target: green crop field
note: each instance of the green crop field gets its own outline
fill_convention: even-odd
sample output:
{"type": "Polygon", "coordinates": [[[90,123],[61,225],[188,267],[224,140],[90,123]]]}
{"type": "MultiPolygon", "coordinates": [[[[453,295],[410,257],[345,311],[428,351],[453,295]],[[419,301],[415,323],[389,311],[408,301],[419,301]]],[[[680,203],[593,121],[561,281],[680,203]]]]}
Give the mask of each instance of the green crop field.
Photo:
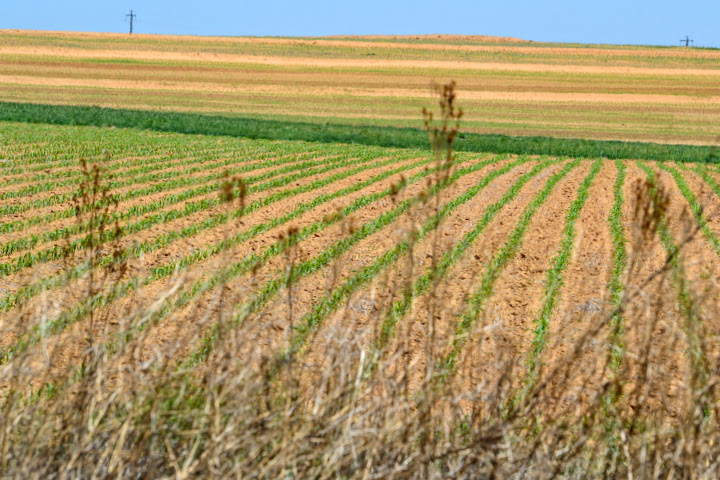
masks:
{"type": "Polygon", "coordinates": [[[717,50],[551,44],[455,37],[200,38],[0,31],[0,448],[0,476],[44,478],[622,478],[715,478],[720,460],[718,422],[720,267],[720,170],[717,50]],[[430,81],[457,81],[451,114],[440,115],[430,81]],[[437,113],[425,131],[422,107],[437,113]],[[432,132],[445,119],[451,134],[432,132]],[[457,132],[455,103],[464,109],[457,132]]]}

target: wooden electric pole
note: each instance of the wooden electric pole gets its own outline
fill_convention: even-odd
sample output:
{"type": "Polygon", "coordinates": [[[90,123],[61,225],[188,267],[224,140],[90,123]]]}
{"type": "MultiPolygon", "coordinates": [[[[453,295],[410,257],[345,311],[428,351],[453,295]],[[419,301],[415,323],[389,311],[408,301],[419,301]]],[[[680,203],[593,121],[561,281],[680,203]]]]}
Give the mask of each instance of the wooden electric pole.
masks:
{"type": "Polygon", "coordinates": [[[695,42],[687,35],[686,35],[685,39],[681,39],[679,42],[682,44],[683,43],[685,43],[685,47],[689,47],[690,44],[695,42]]]}
{"type": "Polygon", "coordinates": [[[130,17],[130,28],[129,33],[132,34],[133,32],[133,20],[137,15],[133,13],[133,10],[131,10],[130,14],[127,14],[126,17],[130,17]]]}

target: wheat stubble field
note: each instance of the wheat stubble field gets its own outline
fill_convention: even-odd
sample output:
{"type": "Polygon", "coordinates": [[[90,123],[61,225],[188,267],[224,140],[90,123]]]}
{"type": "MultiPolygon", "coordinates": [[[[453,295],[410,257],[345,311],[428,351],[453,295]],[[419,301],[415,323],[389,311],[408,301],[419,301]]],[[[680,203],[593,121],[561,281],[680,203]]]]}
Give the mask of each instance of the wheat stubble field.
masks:
{"type": "Polygon", "coordinates": [[[208,38],[0,31],[0,393],[0,474],[9,477],[64,478],[252,477],[273,478],[716,478],[718,474],[718,311],[720,296],[720,155],[712,144],[720,133],[717,50],[556,45],[480,37],[208,38]],[[453,78],[458,86],[444,118],[429,83],[453,78]],[[448,125],[452,138],[423,130],[423,106],[436,113],[429,127],[448,125]],[[464,109],[457,138],[455,101],[464,109]],[[480,134],[548,136],[510,138],[480,134]]]}

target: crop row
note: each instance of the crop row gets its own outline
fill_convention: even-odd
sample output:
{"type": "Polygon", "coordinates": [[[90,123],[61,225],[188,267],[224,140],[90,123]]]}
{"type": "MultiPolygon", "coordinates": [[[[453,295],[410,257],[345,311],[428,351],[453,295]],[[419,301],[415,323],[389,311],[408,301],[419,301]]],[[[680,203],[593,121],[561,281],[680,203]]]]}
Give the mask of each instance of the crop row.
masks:
{"type": "MultiPolygon", "coordinates": [[[[289,271],[265,283],[251,299],[239,305],[230,322],[231,328],[236,328],[244,323],[248,317],[267,305],[270,301],[282,288],[296,283],[303,278],[319,271],[335,259],[346,253],[351,247],[360,241],[380,231],[392,223],[411,208],[436,195],[462,177],[477,171],[496,161],[496,159],[491,159],[455,171],[446,181],[434,184],[426,191],[427,197],[420,195],[402,201],[393,209],[362,225],[358,230],[346,237],[339,240],[329,247],[312,258],[296,265],[289,271]]],[[[198,351],[191,356],[190,360],[192,364],[205,360],[213,349],[217,340],[217,327],[204,338],[198,351]]],[[[312,225],[303,230],[305,237],[312,231],[312,225]]],[[[291,244],[296,244],[298,240],[292,239],[291,244]]]]}
{"type": "Polygon", "coordinates": [[[177,152],[212,149],[219,147],[238,150],[245,146],[261,142],[267,144],[278,142],[222,137],[204,137],[173,134],[159,134],[145,131],[100,129],[83,127],[61,127],[49,125],[9,124],[3,123],[3,136],[6,144],[23,146],[8,153],[7,158],[13,161],[0,166],[0,172],[7,175],[75,165],[79,158],[102,160],[108,153],[113,158],[120,156],[131,156],[142,158],[158,155],[170,155],[177,152]]]}
{"type": "MultiPolygon", "coordinates": [[[[106,157],[97,159],[84,159],[90,164],[96,163],[102,165],[104,172],[115,175],[122,174],[126,179],[130,176],[171,167],[177,165],[182,165],[182,159],[189,160],[195,156],[186,150],[163,154],[149,155],[144,157],[128,156],[124,155],[119,158],[110,159],[106,157]]],[[[81,182],[82,171],[77,168],[78,164],[76,160],[63,167],[47,167],[42,169],[40,173],[31,173],[6,176],[7,180],[3,186],[18,185],[28,183],[39,186],[37,192],[46,191],[46,183],[51,182],[58,187],[63,187],[81,182]]],[[[207,155],[224,156],[234,149],[217,147],[201,150],[194,149],[194,152],[201,152],[207,155]]],[[[7,196],[8,192],[3,192],[4,198],[12,198],[7,196]]]]}
{"type": "Polygon", "coordinates": [[[528,204],[515,227],[504,244],[486,266],[485,271],[481,277],[478,288],[474,291],[469,300],[466,308],[457,324],[451,349],[443,362],[443,370],[445,374],[456,367],[457,359],[477,320],[484,309],[485,302],[492,293],[495,281],[508,262],[516,255],[524,238],[525,233],[534,215],[545,202],[552,192],[554,188],[569,172],[580,164],[580,160],[574,160],[565,165],[566,166],[549,178],[545,186],[532,201],[528,204]]]}
{"type": "MultiPolygon", "coordinates": [[[[169,206],[217,191],[217,184],[209,183],[198,188],[190,189],[180,193],[168,195],[159,200],[146,204],[134,205],[121,212],[111,212],[108,217],[109,222],[122,221],[155,212],[169,206]]],[[[68,238],[72,235],[88,231],[89,221],[71,226],[60,227],[54,230],[8,242],[0,248],[0,255],[9,255],[13,253],[37,247],[41,243],[59,240],[68,238]]],[[[315,158],[306,162],[302,162],[302,158],[295,157],[290,159],[297,162],[253,177],[249,177],[244,180],[249,184],[299,170],[310,169],[327,163],[333,164],[347,159],[343,157],[326,159],[322,162],[315,158]]],[[[219,180],[226,174],[252,171],[261,168],[258,166],[268,162],[261,162],[257,164],[249,163],[237,168],[230,169],[225,172],[219,172],[211,177],[219,176],[219,178],[212,178],[212,180],[219,180]]],[[[72,209],[66,209],[68,216],[77,213],[72,209]]]]}
{"type": "MultiPolygon", "coordinates": [[[[114,189],[133,184],[136,176],[152,172],[157,172],[167,169],[196,164],[210,159],[221,158],[233,151],[229,149],[213,149],[201,151],[202,155],[188,155],[188,152],[178,152],[174,155],[144,157],[140,159],[134,158],[113,162],[106,159],[101,159],[91,163],[101,165],[104,173],[115,178],[123,178],[108,183],[108,188],[114,189]]],[[[4,186],[28,183],[32,185],[13,190],[8,190],[0,193],[0,200],[15,199],[77,185],[84,181],[82,172],[76,163],[65,169],[44,170],[48,173],[16,177],[6,182],[4,186]]]]}
{"type": "Polygon", "coordinates": [[[550,323],[560,291],[565,282],[563,274],[569,263],[576,236],[575,225],[588,198],[588,192],[603,164],[602,160],[598,159],[593,164],[588,174],[580,185],[576,198],[571,205],[566,215],[559,251],[553,259],[544,284],[543,304],[537,318],[530,352],[527,360],[528,374],[526,381],[526,388],[533,387],[537,374],[537,365],[547,340],[550,327],[550,323]]]}
{"type": "Polygon", "coordinates": [[[626,175],[626,166],[624,161],[616,160],[617,175],[613,190],[614,200],[609,219],[610,232],[613,246],[611,279],[608,284],[610,305],[615,309],[611,321],[611,330],[609,342],[610,354],[610,367],[614,374],[618,374],[624,359],[624,319],[622,306],[623,302],[624,288],[623,280],[627,263],[626,239],[623,224],[623,212],[624,198],[623,191],[626,175]]]}
{"type": "MultiPolygon", "coordinates": [[[[463,236],[453,249],[444,253],[437,263],[430,266],[413,284],[405,293],[402,299],[395,302],[392,306],[380,329],[380,333],[375,346],[378,354],[383,350],[394,333],[396,326],[408,311],[414,299],[423,295],[432,284],[441,280],[503,208],[517,196],[525,184],[550,165],[557,163],[560,160],[546,160],[539,163],[531,170],[520,177],[507,191],[500,200],[487,207],[473,229],[463,236]]],[[[489,177],[483,180],[484,184],[489,177]]]]}
{"type": "MultiPolygon", "coordinates": [[[[314,158],[314,152],[297,155],[292,154],[277,156],[268,155],[268,159],[237,164],[239,162],[228,159],[224,160],[220,164],[206,165],[194,173],[198,173],[216,170],[224,166],[231,165],[231,167],[202,176],[184,176],[182,171],[177,171],[171,175],[163,174],[162,182],[154,183],[144,187],[132,189],[122,193],[112,195],[119,205],[127,201],[161,193],[171,190],[197,185],[201,185],[220,180],[227,174],[235,175],[249,172],[260,169],[292,164],[301,162],[307,158],[314,158]]],[[[8,233],[22,230],[31,226],[42,225],[58,220],[72,217],[76,215],[77,211],[73,205],[61,210],[42,215],[35,216],[0,224],[0,233],[8,233]]],[[[177,194],[177,201],[181,201],[205,193],[202,187],[196,191],[190,190],[177,194]]],[[[132,212],[139,207],[129,207],[128,212],[130,216],[136,215],[132,212]]],[[[94,206],[88,205],[84,208],[83,213],[91,210],[94,206]]],[[[175,202],[170,197],[164,205],[171,205],[175,202]]]]}
{"type": "MultiPolygon", "coordinates": [[[[252,202],[241,209],[237,209],[228,213],[219,213],[197,224],[191,225],[180,230],[160,234],[151,239],[128,248],[117,254],[101,257],[98,261],[98,265],[102,266],[140,256],[165,247],[180,239],[189,238],[201,232],[220,225],[229,219],[249,214],[258,209],[269,205],[277,201],[317,189],[372,168],[382,167],[397,162],[399,158],[389,158],[366,164],[357,160],[353,163],[362,163],[358,168],[340,172],[329,177],[321,179],[283,191],[276,192],[265,198],[252,202]]],[[[69,269],[62,274],[44,279],[34,284],[27,285],[14,294],[7,297],[5,308],[9,309],[17,303],[31,298],[42,290],[48,288],[54,288],[82,275],[90,267],[86,264],[80,264],[69,269]]],[[[201,252],[207,252],[203,255],[211,256],[214,246],[208,246],[205,250],[196,252],[195,257],[199,258],[201,252]]],[[[265,189],[279,186],[277,181],[265,183],[265,189]]],[[[237,235],[225,242],[229,246],[237,235]]],[[[289,182],[297,179],[292,177],[289,182]]],[[[255,190],[262,188],[258,186],[255,190]]]]}
{"type": "MultiPolygon", "coordinates": [[[[666,252],[670,270],[672,284],[677,293],[677,303],[684,321],[682,326],[688,345],[686,352],[695,382],[699,382],[694,386],[699,389],[706,389],[706,382],[709,377],[710,365],[704,347],[706,343],[700,334],[702,330],[702,318],[698,310],[699,306],[689,289],[685,273],[681,265],[680,250],[680,245],[674,240],[667,222],[667,218],[663,217],[660,221],[657,230],[660,241],[666,252]]],[[[638,165],[646,174],[649,181],[653,186],[651,197],[652,201],[656,202],[657,180],[655,172],[643,162],[638,161],[638,165]]]]}
{"type": "MultiPolygon", "coordinates": [[[[106,294],[99,294],[64,312],[49,324],[42,334],[37,328],[32,335],[28,334],[5,351],[2,358],[6,360],[16,352],[37,341],[45,335],[53,335],[86,315],[91,309],[103,307],[139,288],[155,281],[169,276],[179,269],[189,268],[196,263],[218,254],[272,229],[280,226],[328,201],[359,191],[394,174],[428,163],[429,159],[386,171],[366,180],[336,191],[316,197],[312,202],[302,203],[282,216],[239,233],[215,245],[209,246],[202,251],[193,253],[181,259],[153,269],[147,277],[131,279],[121,285],[116,286],[106,294]]],[[[210,290],[236,276],[247,272],[260,262],[261,264],[288,248],[287,242],[280,241],[268,247],[259,255],[254,253],[222,269],[207,279],[196,282],[189,288],[172,304],[168,302],[157,315],[164,316],[206,291],[210,290]]],[[[344,208],[340,215],[326,217],[307,226],[293,238],[297,242],[324,229],[357,210],[392,194],[396,190],[389,188],[380,193],[363,196],[344,208]]],[[[426,169],[412,176],[402,187],[418,181],[431,173],[434,169],[426,169]]],[[[487,161],[482,164],[491,163],[487,161]]]]}
{"type": "MultiPolygon", "coordinates": [[[[188,176],[192,174],[215,169],[230,165],[237,165],[240,159],[234,157],[215,159],[211,153],[187,162],[192,166],[182,170],[167,170],[125,180],[109,182],[106,186],[111,189],[126,187],[131,187],[137,184],[143,184],[182,177],[174,181],[179,182],[183,180],[192,184],[203,181],[188,176]]],[[[77,191],[70,191],[66,193],[55,194],[45,198],[32,200],[30,202],[0,206],[0,214],[18,214],[33,209],[47,207],[73,201],[77,191]]],[[[208,181],[222,177],[222,173],[217,173],[204,179],[208,181]]],[[[165,189],[172,185],[172,180],[162,184],[161,189],[165,189]]],[[[132,190],[124,194],[134,199],[132,190]]],[[[294,156],[290,155],[289,161],[294,161],[294,156]]],[[[268,152],[267,156],[272,157],[274,153],[268,152]]],[[[184,186],[181,182],[180,186],[184,186]]]]}
{"type": "MultiPolygon", "coordinates": [[[[279,357],[276,362],[276,366],[284,362],[287,358],[300,352],[310,334],[321,325],[325,318],[335,311],[357,290],[370,281],[382,271],[388,268],[409,252],[413,242],[420,242],[429,234],[435,231],[442,221],[446,217],[460,206],[474,198],[488,185],[495,179],[529,160],[524,158],[509,163],[502,167],[491,171],[478,182],[461,195],[446,203],[419,228],[412,239],[404,239],[378,257],[374,262],[357,272],[325,296],[316,301],[310,312],[301,317],[288,347],[279,357]]],[[[545,166],[541,164],[535,169],[539,170],[545,166]]]]}
{"type": "MultiPolygon", "coordinates": [[[[379,336],[374,346],[375,354],[371,356],[367,369],[371,369],[380,356],[393,333],[396,325],[408,310],[414,299],[425,293],[431,284],[440,280],[459,259],[501,209],[518,194],[521,188],[532,178],[554,161],[548,159],[538,164],[530,172],[523,174],[504,195],[502,199],[487,208],[476,226],[459,241],[451,251],[445,252],[438,262],[430,266],[406,291],[402,299],[395,302],[383,322],[379,336]]],[[[275,369],[289,357],[301,351],[309,334],[317,328],[327,316],[333,312],[358,289],[410,251],[411,240],[405,239],[379,257],[372,263],[348,279],[340,286],[318,301],[310,312],[301,318],[295,334],[286,350],[280,353],[275,363],[275,369]]],[[[479,182],[464,193],[446,204],[420,227],[412,241],[417,243],[434,231],[443,219],[456,208],[476,196],[495,179],[529,160],[522,158],[490,172],[479,182]]]]}
{"type": "MultiPolygon", "coordinates": [[[[155,225],[167,223],[217,206],[221,204],[221,199],[216,197],[185,203],[182,208],[167,210],[153,215],[147,216],[136,222],[124,225],[121,230],[109,229],[104,231],[98,240],[102,244],[148,229],[155,225]]],[[[67,257],[76,252],[89,247],[89,237],[84,237],[69,242],[63,246],[58,245],[35,252],[29,252],[9,262],[0,263],[0,276],[15,273],[38,264],[67,257]]],[[[310,168],[305,164],[305,169],[299,173],[268,181],[260,186],[254,186],[250,188],[249,193],[255,193],[285,185],[294,181],[335,168],[342,162],[336,162],[322,167],[310,168]]],[[[247,180],[251,184],[270,178],[275,175],[276,171],[271,171],[247,180]]],[[[22,242],[11,242],[8,246],[7,251],[14,251],[23,247],[22,242]]],[[[61,238],[68,231],[72,231],[72,227],[55,232],[55,238],[61,238]]],[[[350,161],[349,165],[368,161],[365,159],[350,161]]],[[[208,185],[209,191],[217,191],[217,185],[208,185]]],[[[87,224],[79,230],[87,232],[87,224]]],[[[309,164],[314,165],[314,161],[309,164]]]]}

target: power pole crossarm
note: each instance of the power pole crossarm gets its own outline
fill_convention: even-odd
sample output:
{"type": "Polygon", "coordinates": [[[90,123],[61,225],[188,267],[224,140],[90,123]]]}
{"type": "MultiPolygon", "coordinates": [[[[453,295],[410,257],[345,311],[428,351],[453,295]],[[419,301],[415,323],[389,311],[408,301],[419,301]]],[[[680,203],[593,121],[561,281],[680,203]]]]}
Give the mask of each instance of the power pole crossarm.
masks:
{"type": "Polygon", "coordinates": [[[131,10],[130,14],[128,14],[125,16],[130,18],[130,28],[129,33],[132,34],[133,32],[133,21],[134,19],[137,15],[133,13],[133,10],[131,10]]]}
{"type": "Polygon", "coordinates": [[[695,42],[690,38],[687,34],[685,38],[680,40],[679,42],[682,44],[683,43],[685,43],[685,47],[689,47],[690,44],[695,42]]]}

